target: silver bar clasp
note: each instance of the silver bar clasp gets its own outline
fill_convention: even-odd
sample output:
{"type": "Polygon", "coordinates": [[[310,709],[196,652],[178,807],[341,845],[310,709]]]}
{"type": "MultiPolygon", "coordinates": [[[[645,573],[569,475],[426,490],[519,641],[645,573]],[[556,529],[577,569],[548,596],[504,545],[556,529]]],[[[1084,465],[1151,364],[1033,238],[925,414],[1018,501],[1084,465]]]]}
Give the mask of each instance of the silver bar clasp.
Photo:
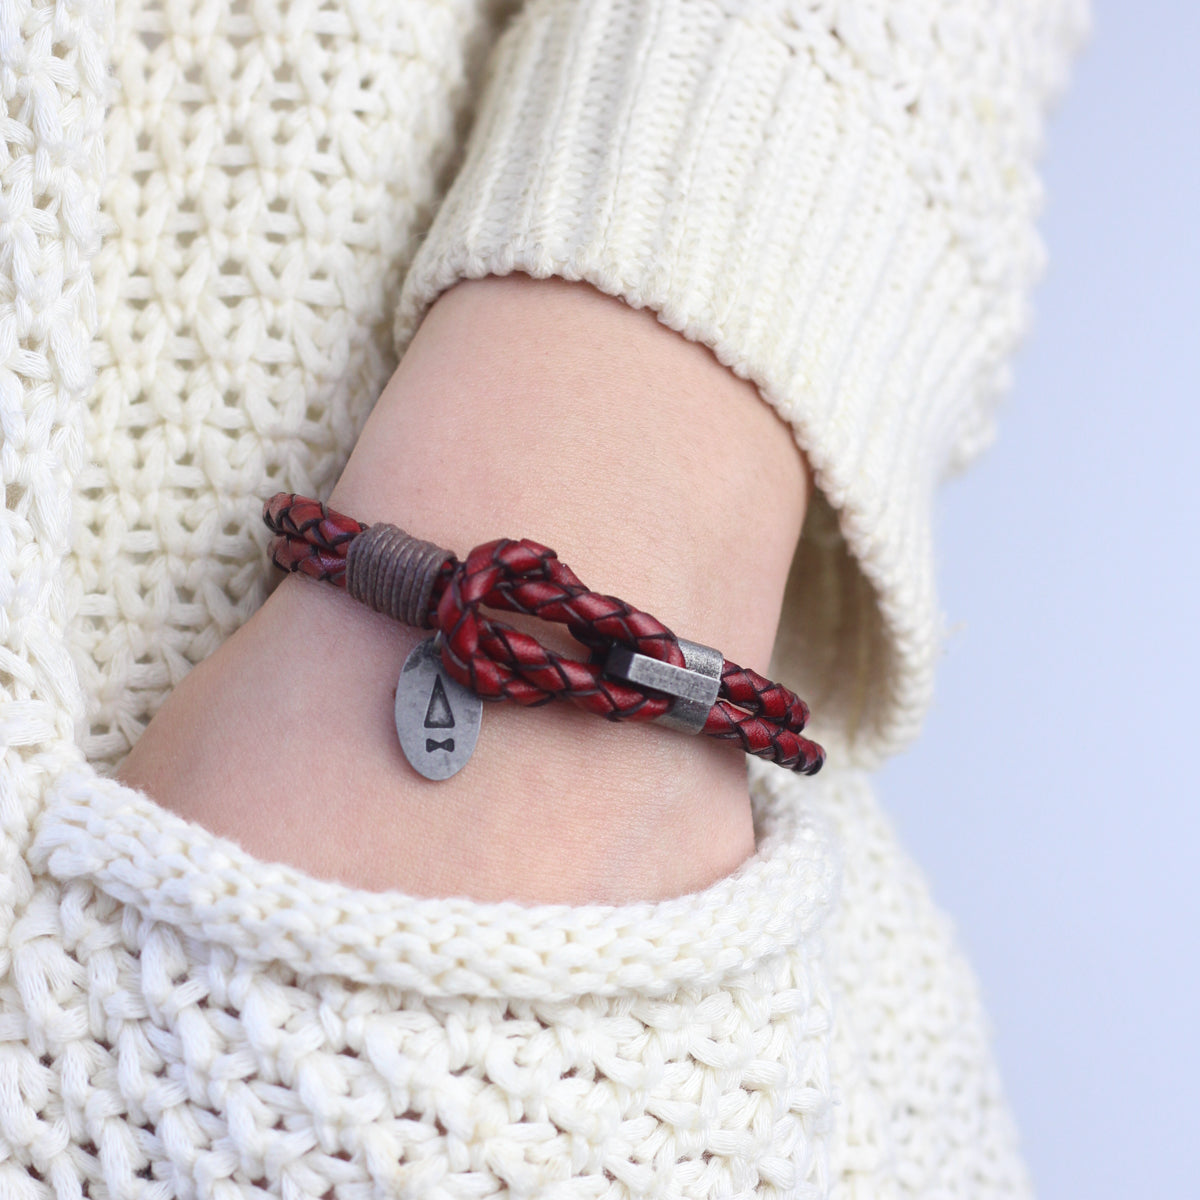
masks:
{"type": "Polygon", "coordinates": [[[679,637],[678,643],[683,653],[686,666],[681,668],[633,651],[626,646],[614,645],[607,653],[603,670],[607,675],[672,696],[672,707],[655,722],[692,734],[700,733],[718,696],[724,659],[721,651],[679,637]]]}

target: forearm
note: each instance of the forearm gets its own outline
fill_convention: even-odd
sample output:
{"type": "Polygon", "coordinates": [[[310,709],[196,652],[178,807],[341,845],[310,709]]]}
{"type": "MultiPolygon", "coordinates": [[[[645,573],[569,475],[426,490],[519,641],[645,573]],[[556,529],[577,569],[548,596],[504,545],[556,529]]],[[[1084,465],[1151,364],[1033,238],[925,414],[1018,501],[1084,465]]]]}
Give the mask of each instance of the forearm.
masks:
{"type": "MultiPolygon", "coordinates": [[[[731,746],[649,725],[612,725],[560,703],[530,712],[491,704],[470,766],[446,782],[419,779],[400,754],[392,721],[392,695],[404,656],[421,634],[370,612],[342,593],[290,577],[248,625],[180,688],[122,768],[125,779],[253,851],[368,887],[527,900],[614,901],[691,891],[734,869],[753,849],[743,757],[731,746]]],[[[684,637],[719,647],[732,660],[765,669],[804,505],[804,466],[788,431],[749,385],[653,318],[580,285],[515,276],[458,285],[433,307],[378,404],[329,502],[366,522],[387,520],[460,553],[495,536],[527,536],[553,547],[589,586],[630,600],[684,637]]]]}

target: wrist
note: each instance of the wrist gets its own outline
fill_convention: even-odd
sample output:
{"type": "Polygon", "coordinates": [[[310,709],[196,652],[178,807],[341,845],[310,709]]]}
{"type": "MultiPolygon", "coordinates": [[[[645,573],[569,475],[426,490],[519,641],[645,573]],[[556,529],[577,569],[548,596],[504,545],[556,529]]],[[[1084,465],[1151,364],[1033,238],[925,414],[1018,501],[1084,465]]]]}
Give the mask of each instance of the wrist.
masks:
{"type": "MultiPolygon", "coordinates": [[[[697,890],[735,869],[754,849],[744,761],[736,747],[650,725],[610,724],[562,702],[527,712],[505,704],[486,705],[478,746],[466,770],[436,784],[416,776],[402,756],[392,721],[393,693],[403,660],[422,633],[372,612],[343,593],[302,578],[287,578],[253,620],[185,682],[156,721],[169,728],[157,744],[187,741],[183,753],[157,754],[139,744],[121,772],[131,782],[256,853],[371,888],[397,888],[418,894],[573,903],[652,899],[697,890]]],[[[458,553],[498,536],[529,537],[553,547],[588,585],[648,610],[681,636],[717,647],[730,659],[765,670],[804,504],[804,467],[787,430],[747,384],[655,320],[581,285],[516,277],[459,285],[434,305],[371,416],[329,503],[365,522],[390,521],[458,553]]],[[[561,630],[538,622],[538,636],[576,654],[581,650],[561,630]]]]}

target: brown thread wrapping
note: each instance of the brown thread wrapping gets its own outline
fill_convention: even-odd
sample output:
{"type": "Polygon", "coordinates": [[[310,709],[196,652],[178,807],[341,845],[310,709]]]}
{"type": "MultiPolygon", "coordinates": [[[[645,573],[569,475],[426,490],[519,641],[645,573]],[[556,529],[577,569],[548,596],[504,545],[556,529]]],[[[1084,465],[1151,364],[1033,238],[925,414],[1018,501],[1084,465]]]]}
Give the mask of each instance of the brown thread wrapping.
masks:
{"type": "Polygon", "coordinates": [[[374,609],[406,624],[424,628],[432,627],[431,598],[440,567],[453,555],[435,544],[415,538],[399,527],[383,522],[369,527],[352,540],[346,556],[346,588],[350,595],[374,609]]]}

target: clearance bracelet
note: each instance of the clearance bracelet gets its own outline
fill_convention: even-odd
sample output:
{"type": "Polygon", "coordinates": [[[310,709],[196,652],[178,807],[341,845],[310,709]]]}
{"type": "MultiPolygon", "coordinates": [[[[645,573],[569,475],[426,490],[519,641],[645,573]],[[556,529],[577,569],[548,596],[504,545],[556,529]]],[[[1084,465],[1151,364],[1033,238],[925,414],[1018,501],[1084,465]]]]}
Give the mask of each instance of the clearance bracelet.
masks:
{"type": "Polygon", "coordinates": [[[270,551],[275,566],[334,584],[367,605],[406,624],[438,631],[414,649],[404,664],[396,694],[396,727],[408,761],[428,779],[445,779],[461,769],[475,748],[484,700],[509,700],[530,707],[561,697],[611,720],[654,720],[684,731],[737,741],[743,750],[801,774],[814,775],[825,761],[822,747],[799,735],[809,717],[807,706],[787,688],[724,659],[719,651],[679,638],[654,618],[620,600],[590,591],[550,549],[531,541],[503,539],[478,546],[463,560],[386,522],[367,526],[313,500],[282,492],[264,504],[264,521],[275,535],[270,551]],[[534,637],[481,614],[482,605],[559,622],[591,653],[588,661],[573,660],[541,645],[534,637]]]}

